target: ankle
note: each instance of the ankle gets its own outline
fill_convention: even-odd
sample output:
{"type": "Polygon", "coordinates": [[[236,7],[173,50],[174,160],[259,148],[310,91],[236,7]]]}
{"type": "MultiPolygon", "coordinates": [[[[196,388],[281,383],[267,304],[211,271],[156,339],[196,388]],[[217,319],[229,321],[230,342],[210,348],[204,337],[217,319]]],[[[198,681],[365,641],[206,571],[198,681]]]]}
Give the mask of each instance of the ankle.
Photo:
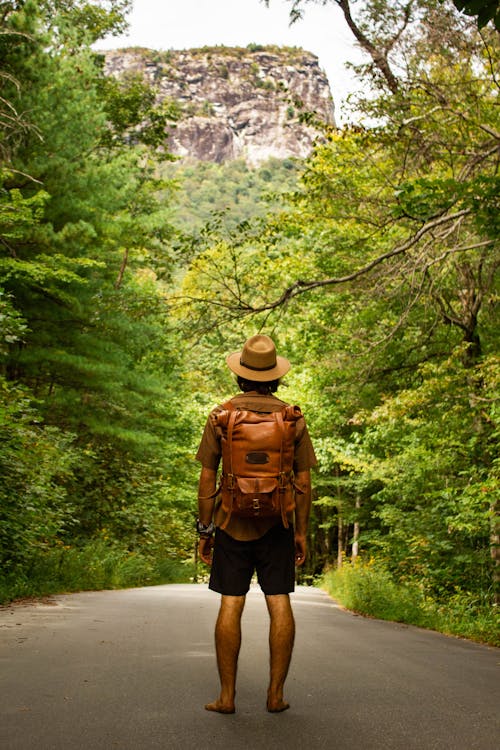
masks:
{"type": "Polygon", "coordinates": [[[219,698],[219,702],[225,705],[234,705],[235,701],[236,691],[231,689],[228,690],[222,689],[219,698]]]}
{"type": "Polygon", "coordinates": [[[270,685],[267,692],[268,699],[275,700],[282,700],[284,692],[284,685],[278,685],[276,686],[270,685]]]}

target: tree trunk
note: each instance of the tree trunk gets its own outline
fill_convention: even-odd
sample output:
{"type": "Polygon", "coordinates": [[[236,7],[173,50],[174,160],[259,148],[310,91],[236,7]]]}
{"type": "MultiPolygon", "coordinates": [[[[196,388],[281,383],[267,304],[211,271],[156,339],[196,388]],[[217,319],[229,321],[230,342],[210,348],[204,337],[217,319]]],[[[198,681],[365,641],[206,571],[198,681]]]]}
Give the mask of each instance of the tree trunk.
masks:
{"type": "Polygon", "coordinates": [[[344,543],[343,534],[344,530],[342,514],[342,498],[340,484],[340,468],[337,464],[335,471],[337,482],[337,532],[338,542],[337,563],[337,567],[340,569],[343,563],[344,543]]]}
{"type": "Polygon", "coordinates": [[[338,543],[337,566],[339,569],[342,567],[343,561],[344,543],[343,545],[343,522],[340,505],[338,508],[338,543]]]}
{"type": "Polygon", "coordinates": [[[399,87],[398,81],[391,68],[388,61],[387,53],[377,48],[368,38],[361,28],[354,20],[351,14],[349,0],[336,0],[344,15],[347,24],[360,45],[370,56],[376,66],[382,74],[391,92],[394,94],[398,91],[399,87]]]}
{"type": "Polygon", "coordinates": [[[359,512],[361,505],[361,501],[359,496],[357,496],[355,504],[356,512],[354,524],[353,542],[352,547],[352,552],[351,557],[354,562],[357,558],[359,553],[359,535],[360,531],[359,516],[359,512]]]}
{"type": "Polygon", "coordinates": [[[490,506],[491,512],[490,552],[493,563],[492,579],[493,597],[493,603],[496,607],[500,606],[500,520],[498,512],[498,501],[494,501],[490,506]]]}
{"type": "Polygon", "coordinates": [[[128,261],[128,256],[129,252],[127,247],[124,252],[120,269],[117,278],[115,282],[115,289],[119,289],[121,286],[128,261]]]}

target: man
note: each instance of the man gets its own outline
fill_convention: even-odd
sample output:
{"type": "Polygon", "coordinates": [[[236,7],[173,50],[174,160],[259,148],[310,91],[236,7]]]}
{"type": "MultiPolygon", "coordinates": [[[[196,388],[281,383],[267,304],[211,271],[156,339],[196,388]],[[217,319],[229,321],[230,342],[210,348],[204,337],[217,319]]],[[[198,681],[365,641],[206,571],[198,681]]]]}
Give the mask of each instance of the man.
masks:
{"type": "MultiPolygon", "coordinates": [[[[294,644],[295,624],[288,593],[294,590],[295,565],[303,565],[306,558],[306,535],[311,503],[310,469],[317,462],[304,419],[301,414],[296,421],[293,449],[293,482],[295,489],[295,511],[283,517],[245,518],[223,510],[223,504],[215,499],[217,474],[222,452],[222,433],[217,421],[223,407],[217,407],[209,416],[196,457],[202,464],[199,486],[198,509],[199,555],[211,569],[209,588],[221,594],[221,602],[215,630],[216,654],[221,686],[220,697],[205,706],[206,710],[227,714],[235,712],[235,689],[238,658],[241,641],[241,619],[252,576],[256,569],[270,616],[270,679],[267,697],[267,710],[274,713],[289,709],[283,693],[294,644]]],[[[229,401],[230,409],[261,413],[282,412],[286,404],[273,395],[290,366],[288,360],[277,355],[274,343],[268,336],[258,335],[248,339],[242,350],[229,356],[225,362],[236,376],[242,392],[229,401]]]]}

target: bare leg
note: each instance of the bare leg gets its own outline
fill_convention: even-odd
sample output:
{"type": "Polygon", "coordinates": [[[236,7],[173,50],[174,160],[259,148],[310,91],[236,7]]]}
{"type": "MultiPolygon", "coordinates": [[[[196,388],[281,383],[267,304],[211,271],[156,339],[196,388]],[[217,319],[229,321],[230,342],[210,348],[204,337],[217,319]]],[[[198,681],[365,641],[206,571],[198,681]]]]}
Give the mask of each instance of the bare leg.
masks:
{"type": "Polygon", "coordinates": [[[289,597],[288,595],[265,596],[270,618],[270,630],[269,634],[270,654],[270,681],[267,700],[267,709],[271,712],[280,712],[290,708],[289,704],[283,699],[284,684],[287,676],[293,649],[295,633],[295,623],[289,597]]]}
{"type": "Polygon", "coordinates": [[[229,714],[235,712],[235,690],[238,659],[241,642],[241,618],[245,603],[245,596],[223,596],[221,598],[221,604],[215,630],[215,637],[217,662],[221,686],[220,697],[215,701],[205,705],[206,710],[229,714]]]}

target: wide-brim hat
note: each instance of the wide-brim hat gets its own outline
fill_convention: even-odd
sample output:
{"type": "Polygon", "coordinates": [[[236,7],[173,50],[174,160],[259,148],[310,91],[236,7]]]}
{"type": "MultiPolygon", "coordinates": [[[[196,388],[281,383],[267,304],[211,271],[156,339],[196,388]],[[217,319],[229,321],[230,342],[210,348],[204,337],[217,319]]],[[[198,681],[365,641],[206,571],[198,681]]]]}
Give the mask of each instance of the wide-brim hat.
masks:
{"type": "Polygon", "coordinates": [[[260,382],[267,382],[281,378],[288,372],[291,366],[289,361],[285,358],[277,355],[275,345],[271,338],[265,335],[254,335],[246,341],[241,351],[235,352],[226,358],[227,365],[235,374],[248,380],[260,382]]]}

